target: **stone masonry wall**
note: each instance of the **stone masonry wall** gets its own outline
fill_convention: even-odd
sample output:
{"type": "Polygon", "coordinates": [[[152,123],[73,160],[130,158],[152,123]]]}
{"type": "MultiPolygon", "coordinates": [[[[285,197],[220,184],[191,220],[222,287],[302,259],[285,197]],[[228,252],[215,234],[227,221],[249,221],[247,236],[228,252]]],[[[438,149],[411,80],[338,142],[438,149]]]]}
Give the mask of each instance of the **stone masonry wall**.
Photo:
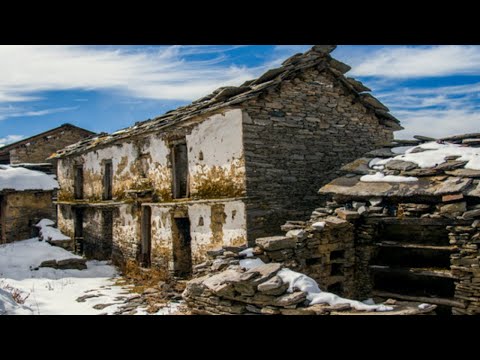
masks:
{"type": "Polygon", "coordinates": [[[52,192],[17,192],[3,195],[1,215],[2,242],[10,242],[27,239],[33,237],[35,233],[33,226],[39,222],[42,218],[54,219],[54,210],[52,207],[52,192]]]}
{"type": "Polygon", "coordinates": [[[40,138],[35,139],[31,142],[13,149],[10,152],[10,160],[12,164],[25,163],[45,163],[48,157],[58,150],[83,139],[91,134],[79,129],[67,127],[56,133],[40,138]]]}
{"type": "Polygon", "coordinates": [[[380,123],[372,111],[367,109],[331,75],[311,69],[302,73],[301,77],[283,81],[279,89],[273,89],[256,99],[246,103],[243,124],[247,185],[247,194],[250,199],[247,206],[249,242],[253,243],[255,238],[277,233],[280,226],[287,220],[303,220],[319,204],[320,198],[317,194],[318,188],[340,175],[338,171],[342,165],[354,160],[360,154],[374,149],[393,138],[392,131],[380,123]]]}

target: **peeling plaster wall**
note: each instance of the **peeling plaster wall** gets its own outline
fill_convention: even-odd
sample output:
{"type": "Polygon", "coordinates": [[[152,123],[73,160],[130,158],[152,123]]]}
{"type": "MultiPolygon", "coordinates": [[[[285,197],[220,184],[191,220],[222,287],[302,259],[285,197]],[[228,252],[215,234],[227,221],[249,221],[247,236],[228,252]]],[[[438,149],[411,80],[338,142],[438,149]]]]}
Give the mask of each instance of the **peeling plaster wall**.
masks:
{"type": "Polygon", "coordinates": [[[74,238],[74,219],[73,214],[72,207],[67,205],[57,205],[57,226],[60,231],[64,234],[72,239],[74,238]]]}
{"type": "MultiPolygon", "coordinates": [[[[228,201],[220,202],[208,203],[190,204],[186,205],[188,209],[188,216],[190,222],[192,261],[194,265],[205,261],[206,257],[206,252],[224,246],[234,245],[237,246],[246,244],[246,223],[245,206],[242,201],[228,201]]],[[[175,205],[167,206],[152,206],[152,263],[165,265],[168,260],[169,270],[173,270],[173,261],[172,248],[174,232],[172,229],[174,218],[175,205]],[[159,256],[163,259],[155,258],[159,256]]]]}
{"type": "Polygon", "coordinates": [[[140,225],[140,219],[141,217],[139,208],[136,205],[126,204],[118,207],[117,211],[114,215],[113,222],[113,245],[112,256],[114,261],[118,264],[123,264],[127,260],[136,260],[140,251],[140,242],[141,238],[140,225]]]}
{"type": "Polygon", "coordinates": [[[192,197],[199,198],[237,197],[245,194],[245,169],[242,132],[242,109],[233,109],[220,114],[213,115],[197,125],[192,129],[191,133],[186,135],[190,178],[190,188],[192,197]]]}
{"type": "MultiPolygon", "coordinates": [[[[74,164],[83,164],[84,187],[84,198],[91,201],[98,201],[102,200],[103,190],[104,164],[106,160],[112,160],[113,176],[113,199],[124,199],[126,190],[133,190],[153,188],[160,197],[171,192],[171,171],[169,167],[169,150],[165,142],[157,135],[150,135],[136,141],[132,140],[82,154],[74,158],[60,159],[58,165],[58,178],[60,185],[59,200],[73,200],[74,182],[74,164]]],[[[167,199],[171,199],[168,194],[167,199]]]]}
{"type": "Polygon", "coordinates": [[[172,220],[171,207],[164,207],[152,206],[152,227],[151,225],[152,232],[151,237],[152,245],[151,256],[152,264],[158,267],[165,268],[173,272],[173,266],[172,241],[173,237],[172,228],[172,220]]]}

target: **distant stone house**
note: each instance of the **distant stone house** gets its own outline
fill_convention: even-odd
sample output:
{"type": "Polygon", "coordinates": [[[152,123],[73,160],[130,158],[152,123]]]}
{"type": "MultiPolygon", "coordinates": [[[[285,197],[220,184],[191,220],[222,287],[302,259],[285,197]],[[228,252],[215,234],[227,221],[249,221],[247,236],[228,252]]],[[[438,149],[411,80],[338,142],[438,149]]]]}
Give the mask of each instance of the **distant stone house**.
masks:
{"type": "Polygon", "coordinates": [[[0,148],[0,164],[11,164],[15,165],[26,164],[25,166],[36,169],[49,170],[56,171],[56,160],[47,160],[52,154],[68,145],[75,143],[89,136],[95,135],[95,133],[75,126],[70,124],[64,124],[58,127],[16,142],[7,145],[0,148]]]}
{"type": "Polygon", "coordinates": [[[95,137],[65,148],[52,157],[58,160],[58,179],[61,187],[58,204],[58,225],[63,232],[77,239],[77,249],[89,257],[114,259],[119,264],[131,259],[145,266],[153,265],[165,268],[177,274],[185,274],[204,259],[207,251],[221,246],[251,244],[258,237],[275,233],[287,219],[301,219],[317,205],[316,189],[339,175],[338,169],[344,164],[392,139],[393,132],[402,128],[385,106],[368,93],[369,89],[356,80],[343,76],[351,68],[328,55],[336,46],[321,45],[287,59],[280,68],[270,70],[258,78],[236,87],[224,87],[201,99],[152,120],[148,120],[112,134],[95,137]]]}
{"type": "Polygon", "coordinates": [[[54,192],[58,188],[58,184],[53,175],[48,175],[39,171],[35,171],[19,167],[13,167],[5,165],[0,165],[0,243],[6,243],[30,238],[34,236],[34,225],[44,218],[53,219],[55,216],[55,209],[52,205],[52,200],[54,192]]]}

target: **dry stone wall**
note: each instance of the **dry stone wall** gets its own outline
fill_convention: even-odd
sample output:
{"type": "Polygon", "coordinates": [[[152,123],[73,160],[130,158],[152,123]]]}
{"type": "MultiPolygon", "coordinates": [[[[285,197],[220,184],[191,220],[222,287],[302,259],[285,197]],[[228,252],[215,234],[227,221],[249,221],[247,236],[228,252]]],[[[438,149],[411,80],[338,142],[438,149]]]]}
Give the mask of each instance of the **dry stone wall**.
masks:
{"type": "Polygon", "coordinates": [[[249,240],[252,245],[256,238],[277,233],[281,225],[287,220],[298,220],[305,219],[322,199],[316,194],[320,187],[338,176],[340,167],[356,158],[358,154],[372,150],[394,138],[392,130],[381,124],[373,111],[368,109],[332,75],[314,68],[304,72],[299,76],[290,80],[284,80],[279,86],[244,104],[245,112],[243,126],[248,203],[248,226],[249,240]]]}

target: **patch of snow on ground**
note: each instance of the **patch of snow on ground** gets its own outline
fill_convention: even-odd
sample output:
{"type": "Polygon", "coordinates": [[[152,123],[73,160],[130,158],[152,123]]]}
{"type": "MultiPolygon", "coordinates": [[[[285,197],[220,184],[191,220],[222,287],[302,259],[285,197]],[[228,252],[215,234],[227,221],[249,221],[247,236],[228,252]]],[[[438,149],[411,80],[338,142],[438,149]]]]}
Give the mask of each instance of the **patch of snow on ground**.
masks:
{"type": "Polygon", "coordinates": [[[55,179],[55,175],[49,175],[42,172],[19,167],[13,167],[6,165],[0,165],[0,189],[11,189],[19,191],[30,190],[53,190],[59,188],[58,183],[55,179]]]}
{"type": "Polygon", "coordinates": [[[255,256],[253,254],[253,248],[248,248],[244,250],[239,253],[239,255],[244,256],[246,256],[248,258],[255,256]]]}
{"type": "Polygon", "coordinates": [[[56,228],[52,227],[53,224],[54,226],[54,221],[47,219],[42,219],[39,223],[35,225],[36,227],[40,228],[40,234],[42,239],[47,241],[51,241],[72,240],[67,236],[61,233],[61,231],[56,228]]]}
{"type": "Polygon", "coordinates": [[[377,174],[371,175],[365,175],[360,178],[360,181],[365,182],[395,182],[399,183],[404,182],[414,182],[418,181],[418,178],[414,177],[397,176],[393,175],[385,175],[380,172],[375,173],[377,174]]]}
{"type": "Polygon", "coordinates": [[[373,299],[371,298],[368,299],[361,302],[367,305],[375,305],[375,303],[373,299]]]}
{"type": "Polygon", "coordinates": [[[326,222],[315,222],[317,223],[313,223],[312,226],[314,228],[320,230],[324,228],[326,224],[326,222]]]}
{"type": "Polygon", "coordinates": [[[427,309],[427,308],[431,307],[431,304],[428,304],[424,303],[419,305],[418,304],[418,308],[421,310],[427,309]]]}
{"type": "MultiPolygon", "coordinates": [[[[307,293],[307,298],[310,302],[310,305],[326,303],[332,306],[340,304],[348,304],[353,308],[360,311],[376,311],[380,312],[389,311],[393,311],[392,307],[384,305],[369,305],[358,301],[342,298],[334,294],[322,291],[315,280],[303,274],[291,270],[287,268],[283,268],[276,274],[281,278],[283,282],[289,284],[288,292],[292,293],[297,290],[307,293]]],[[[255,258],[257,259],[245,259],[240,261],[240,266],[248,270],[253,269],[258,266],[266,264],[261,259],[255,258]]]]}
{"type": "Polygon", "coordinates": [[[395,154],[404,154],[406,151],[411,149],[413,147],[411,146],[398,146],[400,147],[395,147],[390,150],[395,154]]]}
{"type": "Polygon", "coordinates": [[[0,288],[0,315],[17,314],[28,315],[32,313],[32,310],[25,306],[17,303],[15,301],[10,293],[0,288]]]}
{"type": "Polygon", "coordinates": [[[175,315],[175,314],[183,303],[184,302],[172,302],[168,304],[163,308],[161,309],[156,313],[150,314],[147,313],[146,308],[140,309],[138,309],[136,314],[134,315],[175,315]]]}
{"type": "Polygon", "coordinates": [[[360,311],[376,311],[380,312],[393,310],[393,308],[385,305],[368,305],[358,301],[342,298],[334,294],[326,292],[322,292],[315,280],[303,274],[285,268],[280,270],[277,275],[285,282],[289,284],[288,292],[292,292],[295,290],[299,290],[307,293],[307,298],[310,302],[310,305],[326,303],[332,306],[340,304],[348,304],[353,308],[360,311]]]}
{"type": "Polygon", "coordinates": [[[101,310],[96,310],[91,307],[97,304],[122,303],[114,299],[118,296],[130,297],[126,289],[114,285],[115,280],[118,276],[117,269],[105,261],[87,261],[87,270],[59,270],[51,268],[41,268],[37,271],[31,270],[46,260],[61,260],[80,257],[62,249],[34,238],[7,244],[0,245],[0,276],[5,284],[20,290],[24,294],[30,294],[23,307],[11,307],[5,299],[0,299],[3,307],[8,306],[7,314],[49,314],[53,315],[70,314],[88,314],[113,313],[118,306],[111,306],[101,310]],[[76,302],[77,297],[94,294],[102,296],[88,299],[84,302],[76,302]]]}
{"type": "Polygon", "coordinates": [[[243,268],[249,270],[251,269],[265,264],[261,259],[256,258],[254,259],[246,259],[240,260],[239,266],[243,268]]]}

